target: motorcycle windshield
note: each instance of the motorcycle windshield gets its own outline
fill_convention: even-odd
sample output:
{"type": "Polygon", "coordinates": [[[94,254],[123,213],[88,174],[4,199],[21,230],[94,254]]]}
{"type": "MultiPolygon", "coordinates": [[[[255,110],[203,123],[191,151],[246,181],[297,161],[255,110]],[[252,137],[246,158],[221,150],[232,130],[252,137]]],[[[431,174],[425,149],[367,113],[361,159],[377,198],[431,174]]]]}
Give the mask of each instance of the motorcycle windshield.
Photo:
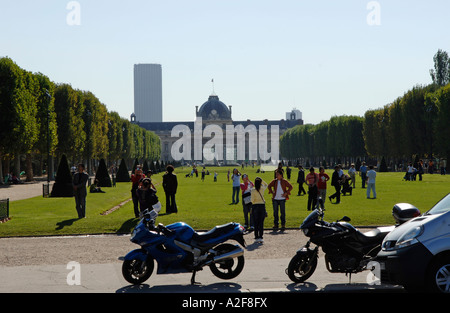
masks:
{"type": "Polygon", "coordinates": [[[305,229],[310,227],[315,224],[318,220],[320,215],[319,211],[317,209],[313,211],[305,218],[305,219],[302,224],[301,223],[300,229],[305,229]]]}

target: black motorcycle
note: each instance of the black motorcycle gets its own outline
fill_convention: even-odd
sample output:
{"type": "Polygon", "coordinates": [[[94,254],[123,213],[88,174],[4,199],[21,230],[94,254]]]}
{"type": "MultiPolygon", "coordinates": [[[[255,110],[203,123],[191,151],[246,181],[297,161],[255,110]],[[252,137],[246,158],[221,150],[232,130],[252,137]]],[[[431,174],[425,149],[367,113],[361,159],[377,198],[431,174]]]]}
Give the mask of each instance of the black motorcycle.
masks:
{"type": "MultiPolygon", "coordinates": [[[[325,262],[327,270],[332,273],[344,273],[351,276],[352,273],[358,273],[366,269],[368,264],[380,251],[382,242],[385,236],[397,226],[385,227],[380,227],[365,233],[362,233],[350,224],[350,218],[346,216],[335,222],[330,223],[323,220],[324,216],[324,211],[319,204],[316,209],[304,220],[300,228],[306,236],[310,238],[306,245],[297,251],[296,255],[292,258],[286,271],[287,274],[292,281],[296,283],[300,283],[306,281],[314,272],[317,266],[319,249],[320,246],[325,254],[325,262]],[[311,243],[317,245],[311,249],[311,243]]],[[[412,208],[401,206],[404,204],[397,204],[392,211],[398,225],[420,214],[418,208],[412,208]]]]}

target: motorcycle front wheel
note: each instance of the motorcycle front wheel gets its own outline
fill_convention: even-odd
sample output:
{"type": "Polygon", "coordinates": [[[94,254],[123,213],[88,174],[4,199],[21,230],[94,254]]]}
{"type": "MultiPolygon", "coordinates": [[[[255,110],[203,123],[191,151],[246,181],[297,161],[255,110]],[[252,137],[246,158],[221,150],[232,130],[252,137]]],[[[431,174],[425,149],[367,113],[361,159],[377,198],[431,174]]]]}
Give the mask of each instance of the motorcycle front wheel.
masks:
{"type": "Polygon", "coordinates": [[[132,284],[137,285],[142,283],[146,281],[151,275],[153,271],[154,267],[154,260],[151,258],[149,258],[145,261],[137,259],[129,260],[125,260],[122,266],[122,273],[125,280],[132,284]]]}
{"type": "Polygon", "coordinates": [[[305,251],[303,251],[296,254],[291,260],[289,264],[288,268],[286,272],[291,280],[296,283],[301,283],[307,280],[314,272],[317,266],[317,256],[311,256],[311,254],[305,251]]]}
{"type": "MultiPolygon", "coordinates": [[[[232,279],[238,276],[242,271],[244,267],[245,259],[244,261],[244,256],[240,256],[235,258],[212,263],[209,266],[211,271],[216,277],[227,280],[228,279],[232,279]]],[[[217,255],[218,256],[222,254],[227,253],[236,249],[236,246],[229,244],[223,244],[213,249],[218,252],[217,255]]]]}

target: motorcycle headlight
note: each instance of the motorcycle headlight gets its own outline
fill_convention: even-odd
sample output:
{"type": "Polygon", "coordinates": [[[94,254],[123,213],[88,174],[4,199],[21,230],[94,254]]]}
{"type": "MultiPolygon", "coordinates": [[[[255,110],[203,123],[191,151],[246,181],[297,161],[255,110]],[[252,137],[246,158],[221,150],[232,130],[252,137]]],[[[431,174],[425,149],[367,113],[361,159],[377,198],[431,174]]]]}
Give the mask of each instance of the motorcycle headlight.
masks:
{"type": "Polygon", "coordinates": [[[419,242],[417,238],[423,233],[423,226],[418,226],[414,228],[403,234],[397,241],[394,247],[394,249],[399,249],[411,246],[419,242]]]}
{"type": "Polygon", "coordinates": [[[134,240],[135,237],[139,231],[139,230],[138,228],[134,228],[132,232],[130,240],[132,240],[130,241],[134,240]]]}
{"type": "Polygon", "coordinates": [[[309,231],[309,229],[307,228],[303,228],[302,230],[305,236],[306,235],[307,235],[309,231]]]}

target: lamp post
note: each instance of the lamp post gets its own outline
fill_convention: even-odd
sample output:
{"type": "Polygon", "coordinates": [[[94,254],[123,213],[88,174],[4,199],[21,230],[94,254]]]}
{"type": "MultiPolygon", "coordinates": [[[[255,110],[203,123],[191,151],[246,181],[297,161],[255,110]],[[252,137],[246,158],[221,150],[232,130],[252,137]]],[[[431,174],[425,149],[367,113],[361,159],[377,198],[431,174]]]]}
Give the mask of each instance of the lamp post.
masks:
{"type": "Polygon", "coordinates": [[[47,98],[47,180],[48,186],[49,188],[50,180],[50,170],[51,172],[50,165],[50,161],[51,163],[50,156],[50,105],[52,97],[48,90],[46,88],[45,93],[45,94],[47,98]]]}
{"type": "Polygon", "coordinates": [[[50,105],[52,97],[48,90],[46,88],[45,91],[45,96],[47,100],[47,152],[47,170],[46,168],[47,174],[47,182],[46,191],[44,186],[44,197],[48,197],[50,193],[50,187],[51,169],[50,162],[51,164],[50,149],[50,105]]]}

